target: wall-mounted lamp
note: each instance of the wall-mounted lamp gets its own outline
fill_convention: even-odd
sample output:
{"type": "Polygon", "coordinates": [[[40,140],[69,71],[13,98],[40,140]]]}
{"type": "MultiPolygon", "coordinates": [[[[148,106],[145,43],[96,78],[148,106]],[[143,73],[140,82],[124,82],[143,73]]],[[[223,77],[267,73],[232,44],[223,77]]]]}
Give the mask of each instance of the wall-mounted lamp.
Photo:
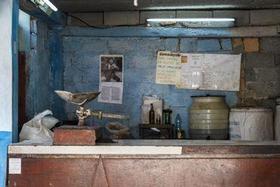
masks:
{"type": "Polygon", "coordinates": [[[153,27],[197,27],[232,27],[234,26],[235,18],[150,18],[145,21],[147,21],[147,25],[153,27]]]}
{"type": "Polygon", "coordinates": [[[50,2],[49,0],[30,0],[35,4],[42,10],[48,14],[50,14],[51,11],[48,11],[49,7],[52,11],[58,11],[57,7],[50,2]]]}
{"type": "Polygon", "coordinates": [[[138,0],[133,0],[133,4],[136,8],[138,5],[138,0]]]}
{"type": "Polygon", "coordinates": [[[52,4],[49,0],[42,0],[54,11],[58,11],[57,7],[52,4]]]}

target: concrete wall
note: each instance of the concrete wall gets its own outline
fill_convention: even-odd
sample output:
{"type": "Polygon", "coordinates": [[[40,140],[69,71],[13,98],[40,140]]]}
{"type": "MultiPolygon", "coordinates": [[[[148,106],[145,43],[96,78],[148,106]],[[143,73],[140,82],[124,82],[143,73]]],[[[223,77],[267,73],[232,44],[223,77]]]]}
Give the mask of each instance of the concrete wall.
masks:
{"type": "Polygon", "coordinates": [[[279,55],[280,51],[278,46],[280,45],[280,38],[260,38],[260,52],[245,53],[243,57],[244,62],[245,76],[246,85],[244,90],[244,94],[241,98],[246,105],[253,106],[257,106],[274,107],[275,103],[275,98],[280,96],[280,74],[279,55]]]}
{"type": "Polygon", "coordinates": [[[82,13],[71,13],[74,17],[69,16],[68,17],[68,24],[78,26],[87,26],[83,23],[78,20],[79,19],[73,18],[77,17],[85,21],[91,25],[95,26],[106,25],[112,26],[119,25],[132,25],[145,24],[145,20],[148,18],[209,18],[213,17],[215,18],[228,17],[232,17],[236,19],[236,26],[244,26],[249,25],[253,26],[260,25],[271,25],[280,23],[280,9],[267,9],[263,10],[208,10],[210,11],[205,10],[201,11],[197,10],[171,10],[159,11],[155,10],[143,11],[131,11],[109,12],[104,12],[82,13]]]}

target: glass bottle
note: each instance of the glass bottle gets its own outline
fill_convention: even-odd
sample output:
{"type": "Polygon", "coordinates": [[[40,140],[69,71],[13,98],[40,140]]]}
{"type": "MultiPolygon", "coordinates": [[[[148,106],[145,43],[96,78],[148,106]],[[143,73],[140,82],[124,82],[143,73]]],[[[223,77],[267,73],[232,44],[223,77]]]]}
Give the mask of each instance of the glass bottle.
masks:
{"type": "Polygon", "coordinates": [[[163,111],[163,124],[171,124],[171,118],[172,110],[169,108],[165,109],[163,111]]]}
{"type": "Polygon", "coordinates": [[[149,113],[149,123],[151,124],[155,124],[155,114],[153,104],[151,104],[151,107],[149,113]]]}
{"type": "Polygon", "coordinates": [[[182,139],[183,138],[182,129],[181,124],[182,126],[182,121],[180,116],[181,115],[177,114],[175,120],[176,135],[177,140],[178,139],[182,139]]]}

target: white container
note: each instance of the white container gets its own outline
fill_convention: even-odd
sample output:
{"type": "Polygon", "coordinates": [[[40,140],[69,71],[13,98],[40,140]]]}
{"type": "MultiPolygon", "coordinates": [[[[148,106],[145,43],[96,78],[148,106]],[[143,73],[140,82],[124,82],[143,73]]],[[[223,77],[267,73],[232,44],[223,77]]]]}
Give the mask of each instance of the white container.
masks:
{"type": "Polygon", "coordinates": [[[279,105],[276,106],[275,117],[274,124],[275,136],[275,140],[280,141],[280,103],[276,103],[279,105]]]}
{"type": "Polygon", "coordinates": [[[273,114],[272,110],[263,108],[233,108],[230,112],[230,139],[233,140],[238,140],[259,141],[268,141],[273,140],[273,114]]]}

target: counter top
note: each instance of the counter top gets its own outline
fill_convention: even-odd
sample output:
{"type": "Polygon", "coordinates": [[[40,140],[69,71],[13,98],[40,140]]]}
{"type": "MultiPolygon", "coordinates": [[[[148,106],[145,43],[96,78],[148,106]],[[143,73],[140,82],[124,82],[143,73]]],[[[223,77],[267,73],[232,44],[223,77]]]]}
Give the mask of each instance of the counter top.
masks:
{"type": "Polygon", "coordinates": [[[146,155],[150,156],[155,155],[159,156],[162,155],[169,155],[189,157],[227,157],[280,157],[280,143],[275,141],[269,142],[260,142],[238,141],[211,141],[189,140],[118,140],[117,143],[108,143],[98,144],[94,146],[65,146],[29,145],[11,144],[7,152],[11,155],[19,154],[24,155],[85,155],[89,156],[98,155],[146,155]]]}
{"type": "MultiPolygon", "coordinates": [[[[165,139],[150,140],[146,139],[124,139],[120,140],[113,140],[116,141],[116,144],[107,144],[110,145],[121,145],[140,146],[179,146],[198,145],[202,146],[221,145],[234,145],[238,146],[251,145],[275,145],[280,146],[280,142],[276,141],[265,141],[261,142],[251,141],[241,141],[221,140],[181,140],[173,139],[175,140],[165,139]]],[[[101,145],[105,145],[103,144],[98,144],[101,145]]]]}

